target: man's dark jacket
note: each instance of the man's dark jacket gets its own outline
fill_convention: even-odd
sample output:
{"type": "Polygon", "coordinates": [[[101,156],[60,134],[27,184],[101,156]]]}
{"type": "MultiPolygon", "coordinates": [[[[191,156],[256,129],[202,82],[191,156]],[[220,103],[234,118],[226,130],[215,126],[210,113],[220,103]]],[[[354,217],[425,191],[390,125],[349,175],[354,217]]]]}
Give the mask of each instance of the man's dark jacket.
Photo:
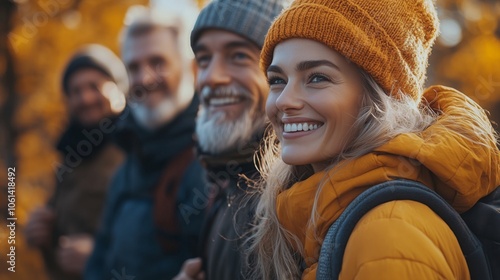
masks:
{"type": "Polygon", "coordinates": [[[190,154],[189,150],[194,146],[192,136],[194,132],[196,114],[199,102],[196,95],[188,108],[167,125],[151,132],[138,125],[130,112],[119,124],[117,141],[127,152],[126,160],[115,176],[109,192],[101,229],[96,239],[96,246],[86,267],[85,278],[89,280],[130,279],[152,280],[163,279],[170,279],[178,273],[185,259],[195,256],[198,237],[204,215],[203,210],[195,198],[196,194],[205,192],[204,170],[193,155],[184,171],[177,175],[180,181],[179,186],[167,186],[160,194],[158,190],[169,168],[178,168],[178,163],[187,159],[178,158],[180,154],[190,154]],[[165,232],[155,219],[158,215],[162,217],[173,217],[166,222],[176,227],[165,232]],[[158,205],[157,197],[175,194],[175,198],[165,205],[158,205]],[[158,213],[157,207],[168,210],[163,213],[158,213]]]}
{"type": "Polygon", "coordinates": [[[53,246],[42,251],[47,271],[51,280],[77,280],[82,279],[81,275],[66,272],[58,265],[56,253],[59,248],[59,241],[61,236],[93,235],[97,232],[110,180],[124,159],[124,153],[111,140],[111,134],[100,130],[98,126],[92,127],[85,127],[73,120],[62,135],[57,147],[63,159],[56,173],[56,183],[55,192],[48,202],[48,207],[52,208],[56,215],[52,233],[53,246]],[[93,144],[87,154],[78,153],[81,143],[93,144]],[[89,139],[91,133],[93,138],[89,139]]]}
{"type": "Polygon", "coordinates": [[[201,153],[200,159],[206,168],[211,197],[204,226],[202,232],[200,248],[207,280],[235,280],[248,278],[249,268],[246,251],[248,245],[245,241],[253,221],[256,204],[258,199],[250,185],[260,179],[259,174],[254,163],[254,155],[262,138],[262,133],[258,133],[258,136],[254,137],[250,143],[231,152],[221,155],[212,155],[201,153]]]}

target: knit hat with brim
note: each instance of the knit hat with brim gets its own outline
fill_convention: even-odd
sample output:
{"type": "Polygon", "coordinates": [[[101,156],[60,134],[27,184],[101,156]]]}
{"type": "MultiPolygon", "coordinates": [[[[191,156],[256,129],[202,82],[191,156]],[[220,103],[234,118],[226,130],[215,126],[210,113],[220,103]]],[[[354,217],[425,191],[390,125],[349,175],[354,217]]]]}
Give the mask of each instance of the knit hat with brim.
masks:
{"type": "Polygon", "coordinates": [[[62,82],[62,86],[65,93],[67,94],[69,89],[68,87],[70,78],[78,71],[84,69],[94,69],[99,71],[113,80],[121,91],[125,94],[127,93],[129,86],[128,76],[125,67],[120,59],[109,49],[101,45],[96,44],[92,44],[84,47],[77,51],[69,61],[63,73],[62,82]]]}
{"type": "Polygon", "coordinates": [[[204,8],[200,13],[191,34],[191,47],[195,45],[202,32],[207,29],[220,29],[232,32],[244,37],[255,43],[260,48],[262,47],[266,34],[272,22],[275,18],[282,10],[284,6],[283,0],[214,0],[204,8]]]}
{"type": "Polygon", "coordinates": [[[261,68],[265,71],[271,63],[275,46],[285,40],[293,38],[306,38],[320,42],[337,51],[371,75],[387,94],[398,97],[400,92],[409,96],[418,101],[421,97],[426,75],[426,70],[431,49],[437,36],[439,24],[435,8],[431,0],[295,0],[292,5],[281,14],[272,25],[267,35],[261,54],[261,68]]]}

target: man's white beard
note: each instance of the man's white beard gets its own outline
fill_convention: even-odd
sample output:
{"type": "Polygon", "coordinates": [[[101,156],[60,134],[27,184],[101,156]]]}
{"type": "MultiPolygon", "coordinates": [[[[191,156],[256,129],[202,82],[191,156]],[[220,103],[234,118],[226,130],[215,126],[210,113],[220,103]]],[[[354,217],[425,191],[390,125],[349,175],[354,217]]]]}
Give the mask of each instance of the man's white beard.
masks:
{"type": "Polygon", "coordinates": [[[131,106],[131,111],[135,119],[139,125],[150,130],[154,130],[160,126],[168,120],[172,118],[171,114],[175,112],[174,111],[175,106],[173,100],[164,98],[160,103],[153,108],[149,108],[148,106],[143,103],[136,103],[131,106]]]}
{"type": "Polygon", "coordinates": [[[256,112],[252,110],[248,109],[235,121],[226,120],[226,113],[223,111],[216,112],[210,117],[208,111],[202,104],[196,123],[196,132],[199,144],[203,152],[206,152],[212,154],[219,154],[233,150],[246,144],[251,140],[252,136],[264,127],[265,119],[265,114],[256,112]]]}
{"type": "Polygon", "coordinates": [[[130,105],[132,114],[140,126],[150,130],[154,130],[165,124],[170,122],[182,111],[188,106],[194,94],[193,75],[187,71],[182,75],[183,77],[177,93],[177,100],[175,100],[169,96],[165,96],[156,106],[152,108],[147,106],[146,102],[134,103],[130,105]],[[179,110],[179,106],[183,106],[182,110],[179,110]]]}

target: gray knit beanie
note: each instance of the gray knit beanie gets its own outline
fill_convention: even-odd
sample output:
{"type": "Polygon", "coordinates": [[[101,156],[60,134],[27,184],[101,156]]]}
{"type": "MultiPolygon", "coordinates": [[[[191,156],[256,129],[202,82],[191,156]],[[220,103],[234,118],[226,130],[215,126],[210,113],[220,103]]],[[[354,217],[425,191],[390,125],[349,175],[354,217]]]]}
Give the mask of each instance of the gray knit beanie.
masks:
{"type": "Polygon", "coordinates": [[[252,41],[260,48],[262,48],[265,37],[271,24],[283,9],[285,1],[281,0],[214,0],[200,12],[191,35],[191,47],[194,47],[202,32],[207,29],[221,29],[236,33],[252,41]]]}
{"type": "Polygon", "coordinates": [[[125,66],[121,60],[109,49],[104,46],[96,44],[92,44],[83,47],[77,51],[69,61],[63,73],[62,84],[64,93],[68,94],[68,85],[70,77],[79,70],[86,68],[96,69],[110,78],[115,82],[120,90],[125,94],[127,94],[129,87],[129,81],[125,66]]]}

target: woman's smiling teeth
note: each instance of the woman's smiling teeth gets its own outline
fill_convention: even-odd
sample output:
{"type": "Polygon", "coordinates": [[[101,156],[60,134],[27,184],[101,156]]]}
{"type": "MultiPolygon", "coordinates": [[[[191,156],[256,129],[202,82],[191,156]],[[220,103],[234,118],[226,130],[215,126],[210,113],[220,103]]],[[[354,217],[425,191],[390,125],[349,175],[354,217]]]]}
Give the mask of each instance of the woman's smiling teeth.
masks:
{"type": "Polygon", "coordinates": [[[284,124],[284,132],[291,132],[310,131],[315,130],[322,126],[322,124],[317,125],[319,124],[301,123],[288,123],[284,124]]]}

